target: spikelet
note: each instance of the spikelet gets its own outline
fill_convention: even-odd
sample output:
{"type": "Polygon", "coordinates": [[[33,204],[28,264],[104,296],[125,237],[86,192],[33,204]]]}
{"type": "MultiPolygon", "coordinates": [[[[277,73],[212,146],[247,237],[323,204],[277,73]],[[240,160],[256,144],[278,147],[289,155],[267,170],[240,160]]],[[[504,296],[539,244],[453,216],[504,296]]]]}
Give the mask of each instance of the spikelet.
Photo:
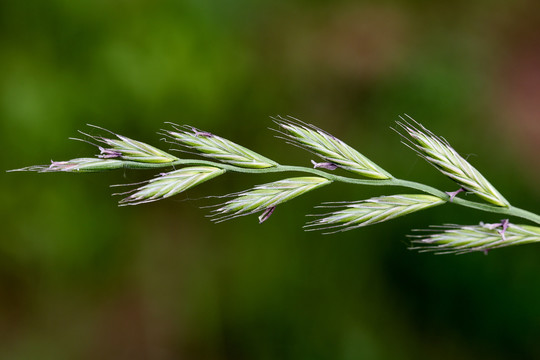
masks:
{"type": "Polygon", "coordinates": [[[380,179],[388,179],[393,177],[391,175],[373,162],[345,143],[328,133],[312,125],[305,124],[298,120],[290,117],[288,118],[278,117],[273,120],[283,131],[278,131],[288,143],[307,150],[317,155],[330,164],[334,164],[339,167],[345,170],[371,178],[380,179]]]}
{"type": "Polygon", "coordinates": [[[124,164],[121,160],[108,159],[86,158],[78,158],[66,161],[52,161],[50,165],[36,165],[10,171],[24,171],[47,172],[100,172],[108,170],[113,170],[123,168],[124,164]]]}
{"type": "Polygon", "coordinates": [[[293,178],[289,178],[266,184],[258,185],[252,189],[235,194],[231,194],[234,198],[220,205],[213,212],[214,222],[220,222],[241,216],[249,215],[260,211],[264,212],[258,221],[262,222],[266,220],[276,206],[308,192],[330,183],[330,180],[320,177],[297,177],[293,178]]]}
{"type": "Polygon", "coordinates": [[[222,162],[240,167],[259,169],[273,167],[277,165],[277,163],[261,155],[222,137],[186,125],[181,127],[171,124],[176,131],[166,130],[161,131],[172,143],[177,143],[190,150],[196,150],[202,155],[222,162]]]}
{"type": "Polygon", "coordinates": [[[492,249],[503,247],[540,242],[540,228],[534,226],[509,224],[504,229],[500,229],[489,224],[463,226],[457,225],[451,225],[435,227],[435,231],[440,230],[441,232],[432,233],[427,235],[411,236],[416,239],[412,241],[413,245],[410,249],[422,252],[432,252],[436,254],[460,254],[474,252],[478,251],[486,253],[492,249]]]}
{"type": "MultiPolygon", "coordinates": [[[[486,180],[482,174],[457,153],[446,140],[435,135],[420,124],[416,123],[418,129],[402,118],[403,122],[396,122],[400,127],[408,133],[410,139],[402,135],[410,143],[404,143],[435,167],[466,190],[475,194],[485,200],[496,205],[505,207],[509,205],[508,201],[486,180]]],[[[414,121],[411,117],[409,120],[414,121]]]]}
{"type": "Polygon", "coordinates": [[[120,201],[120,205],[135,205],[159,200],[173,196],[222,174],[226,171],[215,167],[203,166],[195,166],[193,167],[188,167],[173,171],[161,174],[150,180],[144,185],[130,192],[130,195],[120,201]]]}
{"type": "Polygon", "coordinates": [[[105,144],[108,147],[103,147],[86,140],[76,139],[90,143],[98,147],[100,151],[99,158],[106,159],[117,159],[127,161],[132,161],[144,163],[152,163],[161,164],[174,162],[178,158],[143,142],[137,141],[121,135],[113,133],[105,129],[97,127],[98,126],[88,125],[108,132],[117,138],[109,138],[101,136],[90,135],[83,132],[80,133],[87,136],[91,139],[99,143],[105,144]]]}
{"type": "Polygon", "coordinates": [[[418,194],[410,194],[408,195],[397,195],[376,197],[366,200],[355,202],[340,202],[326,203],[318,207],[342,207],[342,209],[337,211],[325,214],[317,215],[319,218],[306,224],[305,228],[309,230],[321,230],[331,233],[349,230],[369,225],[386,221],[418,211],[439,205],[445,201],[435,196],[418,194]]]}

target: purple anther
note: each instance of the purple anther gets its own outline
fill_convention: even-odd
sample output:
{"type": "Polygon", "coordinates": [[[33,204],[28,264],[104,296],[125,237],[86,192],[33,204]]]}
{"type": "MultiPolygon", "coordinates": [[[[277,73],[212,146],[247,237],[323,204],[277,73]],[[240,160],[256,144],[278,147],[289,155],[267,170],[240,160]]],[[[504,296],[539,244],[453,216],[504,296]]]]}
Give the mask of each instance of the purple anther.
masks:
{"type": "Polygon", "coordinates": [[[313,160],[311,160],[311,164],[312,163],[314,168],[323,168],[329,170],[334,170],[338,168],[338,165],[335,164],[330,162],[324,162],[318,163],[313,160]]]}
{"type": "Polygon", "coordinates": [[[502,231],[506,231],[509,226],[509,221],[508,219],[504,219],[502,220],[501,221],[502,231]]]}
{"type": "Polygon", "coordinates": [[[263,213],[259,216],[259,224],[261,224],[264,222],[271,216],[275,209],[275,206],[267,208],[266,208],[263,213]]]}
{"type": "Polygon", "coordinates": [[[467,190],[462,187],[461,188],[455,191],[451,192],[445,192],[446,194],[450,196],[450,202],[453,202],[453,200],[459,193],[464,192],[467,190]]]}
{"type": "Polygon", "coordinates": [[[491,224],[487,223],[481,223],[481,227],[482,226],[490,230],[493,230],[501,225],[500,223],[495,223],[491,224]]]}
{"type": "Polygon", "coordinates": [[[122,156],[122,153],[119,151],[112,149],[106,149],[102,147],[99,147],[100,152],[100,156],[99,154],[98,157],[104,159],[117,158],[122,156]]]}
{"type": "Polygon", "coordinates": [[[501,228],[501,230],[498,230],[499,234],[503,237],[501,238],[506,241],[505,234],[506,231],[509,225],[509,220],[507,219],[503,219],[500,224],[501,228]]]}
{"type": "Polygon", "coordinates": [[[69,164],[69,162],[65,161],[52,161],[51,159],[51,163],[47,169],[49,171],[60,171],[67,167],[69,164]]]}
{"type": "Polygon", "coordinates": [[[509,226],[509,221],[508,219],[504,219],[499,223],[487,224],[483,224],[481,223],[482,226],[488,229],[493,230],[500,227],[501,229],[496,231],[502,236],[502,239],[506,241],[505,234],[506,231],[509,226]]]}
{"type": "Polygon", "coordinates": [[[214,135],[212,133],[204,131],[200,131],[196,129],[193,129],[195,136],[200,137],[214,137],[214,135]]]}
{"type": "Polygon", "coordinates": [[[73,169],[77,169],[77,164],[69,161],[51,161],[51,163],[47,169],[47,171],[72,171],[73,169]]]}

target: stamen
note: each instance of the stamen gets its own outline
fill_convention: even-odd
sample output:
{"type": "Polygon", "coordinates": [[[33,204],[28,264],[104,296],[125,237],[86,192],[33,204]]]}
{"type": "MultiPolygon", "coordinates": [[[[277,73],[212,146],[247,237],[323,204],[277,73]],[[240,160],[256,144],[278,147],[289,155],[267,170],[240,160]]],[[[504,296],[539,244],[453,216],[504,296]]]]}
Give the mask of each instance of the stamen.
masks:
{"type": "Polygon", "coordinates": [[[312,165],[313,163],[313,168],[323,168],[329,170],[334,170],[338,168],[338,165],[335,164],[330,162],[324,162],[318,163],[313,160],[311,160],[312,165]]]}
{"type": "Polygon", "coordinates": [[[497,228],[501,227],[501,229],[496,231],[502,236],[502,239],[506,241],[505,234],[506,230],[508,229],[509,225],[510,224],[508,219],[502,219],[500,223],[486,224],[485,224],[481,222],[480,225],[488,229],[493,230],[497,228]]]}
{"type": "Polygon", "coordinates": [[[271,216],[275,209],[275,206],[274,206],[266,209],[265,210],[259,217],[259,224],[261,224],[264,222],[271,216]]]}
{"type": "Polygon", "coordinates": [[[451,192],[445,192],[446,194],[450,196],[450,202],[453,202],[453,200],[459,193],[464,192],[467,190],[462,187],[461,188],[455,191],[451,192]]]}
{"type": "Polygon", "coordinates": [[[100,146],[99,145],[100,155],[98,155],[98,158],[107,159],[113,158],[117,158],[122,156],[122,152],[112,149],[106,149],[100,146]]]}
{"type": "Polygon", "coordinates": [[[214,137],[214,135],[212,133],[204,131],[200,131],[196,129],[193,129],[194,133],[197,137],[214,137]]]}

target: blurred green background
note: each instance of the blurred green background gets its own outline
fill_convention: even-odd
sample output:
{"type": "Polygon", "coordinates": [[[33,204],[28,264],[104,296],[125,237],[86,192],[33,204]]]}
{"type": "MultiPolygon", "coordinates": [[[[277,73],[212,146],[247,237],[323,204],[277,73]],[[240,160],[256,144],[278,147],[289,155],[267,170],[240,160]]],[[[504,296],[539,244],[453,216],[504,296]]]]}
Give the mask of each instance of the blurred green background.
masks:
{"type": "MultiPolygon", "coordinates": [[[[327,236],[302,231],[305,215],[323,201],[364,199],[403,190],[334,184],[279,207],[270,220],[260,226],[255,215],[216,225],[204,217],[212,200],[188,200],[238,191],[286,176],[227,174],[177,197],[147,205],[119,208],[108,185],[135,182],[152,177],[154,172],[123,171],[88,175],[64,174],[6,173],[1,174],[2,234],[0,245],[0,358],[5,359],[534,359],[540,358],[540,248],[533,245],[460,256],[434,256],[407,251],[406,233],[431,224],[497,222],[501,217],[448,205],[363,229],[327,236]]],[[[330,131],[398,177],[422,182],[450,191],[457,187],[401,144],[399,136],[389,128],[405,112],[451,142],[514,204],[539,212],[540,72],[540,3],[534,0],[496,1],[261,1],[10,0],[0,2],[0,153],[3,170],[96,154],[96,148],[69,139],[88,123],[167,149],[156,133],[168,121],[196,126],[235,141],[282,163],[309,165],[310,154],[283,144],[269,129],[272,115],[291,115],[330,131]]]]}

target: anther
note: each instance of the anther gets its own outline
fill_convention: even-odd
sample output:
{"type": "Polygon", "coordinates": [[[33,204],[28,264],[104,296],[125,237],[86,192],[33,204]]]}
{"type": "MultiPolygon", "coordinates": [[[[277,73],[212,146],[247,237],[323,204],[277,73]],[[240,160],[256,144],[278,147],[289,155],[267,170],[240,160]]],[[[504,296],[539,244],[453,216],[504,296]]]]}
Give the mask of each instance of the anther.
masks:
{"type": "Polygon", "coordinates": [[[313,160],[311,160],[312,165],[313,163],[313,168],[323,168],[329,170],[334,170],[338,168],[338,165],[335,164],[330,162],[324,162],[318,163],[313,160]]]}
{"type": "Polygon", "coordinates": [[[466,190],[466,189],[462,187],[461,188],[455,191],[451,192],[445,192],[446,194],[450,196],[450,202],[453,202],[453,200],[459,193],[467,191],[466,190]]]}
{"type": "Polygon", "coordinates": [[[259,224],[261,224],[264,222],[271,216],[275,209],[275,206],[267,208],[266,208],[264,212],[259,216],[259,224]]]}
{"type": "Polygon", "coordinates": [[[117,158],[122,156],[122,153],[119,151],[112,149],[106,149],[102,147],[98,147],[100,151],[100,155],[98,155],[98,157],[104,159],[117,158]]]}
{"type": "Polygon", "coordinates": [[[212,133],[204,131],[198,131],[197,129],[193,129],[195,136],[200,137],[214,137],[214,135],[212,133]]]}

